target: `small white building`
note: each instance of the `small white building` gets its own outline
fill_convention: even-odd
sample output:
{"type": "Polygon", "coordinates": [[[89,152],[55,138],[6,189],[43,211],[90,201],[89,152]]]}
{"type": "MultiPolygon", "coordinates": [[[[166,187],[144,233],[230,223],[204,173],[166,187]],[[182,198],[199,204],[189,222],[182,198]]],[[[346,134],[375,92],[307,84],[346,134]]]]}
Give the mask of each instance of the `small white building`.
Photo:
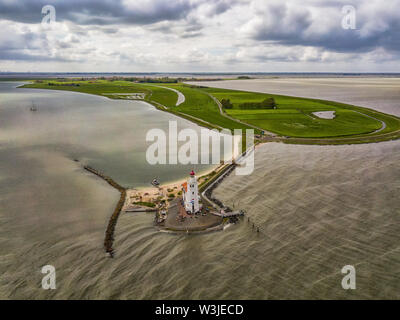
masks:
{"type": "Polygon", "coordinates": [[[195,214],[201,211],[202,207],[200,201],[200,196],[198,190],[198,184],[197,179],[193,170],[192,170],[190,174],[190,177],[187,182],[182,185],[182,190],[184,206],[185,209],[188,213],[195,214]]]}

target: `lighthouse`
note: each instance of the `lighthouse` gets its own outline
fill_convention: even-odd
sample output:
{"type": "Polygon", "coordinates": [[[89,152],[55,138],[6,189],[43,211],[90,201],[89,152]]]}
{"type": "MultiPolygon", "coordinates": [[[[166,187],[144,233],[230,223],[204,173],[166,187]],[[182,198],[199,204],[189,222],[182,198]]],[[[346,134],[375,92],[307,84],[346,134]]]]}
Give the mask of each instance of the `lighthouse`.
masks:
{"type": "Polygon", "coordinates": [[[198,213],[201,209],[201,207],[199,199],[198,186],[197,179],[195,175],[195,172],[193,170],[190,172],[190,176],[186,183],[185,182],[182,186],[183,201],[185,210],[189,213],[194,214],[198,213]]]}

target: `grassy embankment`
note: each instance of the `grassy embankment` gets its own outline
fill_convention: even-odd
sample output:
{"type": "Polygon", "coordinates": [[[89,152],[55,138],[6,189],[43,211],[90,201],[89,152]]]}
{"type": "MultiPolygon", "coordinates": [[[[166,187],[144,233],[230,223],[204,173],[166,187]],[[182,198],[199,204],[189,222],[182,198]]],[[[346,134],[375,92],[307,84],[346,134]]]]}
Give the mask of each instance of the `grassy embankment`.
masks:
{"type": "Polygon", "coordinates": [[[86,93],[104,96],[113,99],[129,99],[126,93],[145,93],[144,101],[148,102],[160,109],[177,115],[185,118],[202,126],[210,128],[244,129],[249,128],[245,125],[241,125],[220,115],[218,107],[208,95],[200,90],[191,88],[183,84],[153,84],[135,83],[128,81],[112,81],[104,80],[88,81],[72,80],[68,81],[52,80],[47,80],[39,82],[35,81],[22,87],[26,88],[49,89],[70,91],[86,93]],[[185,102],[175,107],[178,97],[176,93],[163,87],[170,87],[178,90],[185,95],[185,102]]]}
{"type": "Polygon", "coordinates": [[[227,90],[222,89],[206,88],[205,90],[220,100],[229,98],[233,105],[233,109],[224,109],[226,113],[247,123],[252,124],[283,136],[298,138],[338,138],[351,137],[355,138],[364,137],[381,136],[396,131],[400,129],[400,120],[399,118],[369,109],[336,102],[313,99],[309,99],[277,95],[227,90]],[[277,105],[276,109],[268,109],[244,110],[239,108],[240,104],[246,102],[259,102],[267,98],[273,98],[277,105]],[[322,119],[312,114],[319,111],[335,111],[336,118],[332,119],[322,119]],[[378,119],[386,123],[386,128],[379,132],[373,133],[383,127],[382,124],[378,119]]]}
{"type": "Polygon", "coordinates": [[[48,80],[27,85],[24,87],[74,91],[100,95],[115,99],[128,99],[127,93],[144,93],[144,100],[160,109],[185,118],[207,128],[250,129],[245,123],[273,132],[281,136],[271,140],[289,143],[314,144],[341,144],[375,142],[400,138],[400,118],[369,109],[330,101],[292,97],[259,93],[190,86],[181,83],[175,84],[153,84],[135,83],[128,81],[110,81],[106,80],[86,81],[71,80],[67,81],[48,80]],[[277,109],[240,109],[239,104],[253,102],[260,102],[267,98],[274,98],[277,109]],[[220,100],[229,98],[233,105],[233,109],[223,109],[226,114],[243,122],[244,124],[236,122],[221,115],[218,106],[208,94],[210,94],[220,100]],[[336,118],[332,119],[321,119],[311,113],[318,111],[335,111],[336,118]],[[165,87],[176,89],[185,95],[185,102],[176,107],[178,95],[165,87]],[[381,121],[385,122],[386,128],[376,133],[382,126],[381,121]]]}

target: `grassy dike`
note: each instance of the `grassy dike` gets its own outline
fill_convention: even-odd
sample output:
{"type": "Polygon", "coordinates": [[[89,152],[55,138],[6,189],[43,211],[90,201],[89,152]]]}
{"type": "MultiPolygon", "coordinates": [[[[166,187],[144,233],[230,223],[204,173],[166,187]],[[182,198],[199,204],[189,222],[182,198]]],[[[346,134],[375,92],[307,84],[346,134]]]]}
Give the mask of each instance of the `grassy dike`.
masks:
{"type": "Polygon", "coordinates": [[[278,95],[230,90],[188,85],[181,83],[138,83],[122,80],[85,80],[60,79],[56,80],[37,80],[22,87],[27,88],[34,88],[72,91],[99,95],[113,99],[132,99],[129,93],[141,93],[146,101],[162,111],[170,113],[211,129],[244,129],[259,128],[255,133],[259,134],[261,130],[276,133],[277,137],[267,137],[260,140],[264,142],[271,141],[296,144],[349,144],[377,142],[391,140],[400,138],[400,118],[370,109],[331,101],[301,98],[278,95]],[[242,109],[240,104],[262,101],[267,98],[273,98],[276,102],[276,109],[242,109]],[[212,97],[220,100],[229,98],[234,108],[223,110],[222,115],[218,106],[212,97]],[[319,111],[335,111],[335,119],[320,119],[312,113],[319,111]],[[177,94],[167,88],[172,88],[181,92],[185,97],[185,101],[176,107],[177,94]]]}
{"type": "Polygon", "coordinates": [[[234,91],[222,89],[208,88],[202,89],[211,94],[219,100],[228,99],[232,102],[234,108],[223,110],[229,115],[245,122],[262,128],[268,131],[273,132],[281,136],[306,139],[325,139],[339,138],[339,140],[344,137],[362,137],[365,135],[380,135],[397,131],[400,129],[400,119],[394,116],[389,115],[370,109],[342,103],[317,99],[312,99],[251,92],[234,91]],[[259,102],[271,97],[276,103],[276,109],[263,109],[249,110],[239,108],[241,104],[251,102],[259,102]],[[313,114],[320,111],[335,111],[335,119],[322,119],[313,114]],[[380,131],[383,121],[387,127],[380,131]]]}
{"type": "Polygon", "coordinates": [[[147,84],[120,80],[116,81],[102,80],[70,80],[66,81],[54,80],[39,80],[23,86],[21,88],[30,88],[71,91],[98,95],[112,99],[129,99],[125,94],[132,93],[142,93],[146,96],[143,100],[155,106],[157,109],[171,113],[205,127],[212,129],[220,129],[224,128],[231,129],[250,129],[250,127],[245,125],[240,125],[236,122],[223,117],[219,112],[218,108],[212,99],[205,93],[199,90],[183,84],[179,84],[175,85],[162,83],[155,83],[147,84]],[[177,89],[185,95],[185,102],[176,107],[177,94],[169,89],[162,87],[167,87],[177,89]]]}

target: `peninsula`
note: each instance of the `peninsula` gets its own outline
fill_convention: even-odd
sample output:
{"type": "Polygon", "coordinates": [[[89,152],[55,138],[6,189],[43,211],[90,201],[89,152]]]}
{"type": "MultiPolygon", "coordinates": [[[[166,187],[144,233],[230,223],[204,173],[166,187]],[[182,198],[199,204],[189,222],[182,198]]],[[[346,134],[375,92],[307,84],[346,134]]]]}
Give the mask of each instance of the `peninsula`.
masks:
{"type": "Polygon", "coordinates": [[[115,77],[96,79],[47,79],[33,80],[23,88],[33,88],[72,91],[100,95],[111,99],[140,100],[147,102],[155,106],[159,110],[177,115],[205,127],[212,129],[255,129],[257,142],[279,142],[295,144],[315,144],[319,145],[368,143],[392,140],[400,138],[400,121],[398,117],[367,108],[331,101],[293,97],[280,95],[243,91],[212,88],[203,86],[198,82],[190,84],[166,79],[149,79],[145,82],[135,79],[128,79],[115,77]],[[333,116],[320,116],[329,114],[333,116]]]}

